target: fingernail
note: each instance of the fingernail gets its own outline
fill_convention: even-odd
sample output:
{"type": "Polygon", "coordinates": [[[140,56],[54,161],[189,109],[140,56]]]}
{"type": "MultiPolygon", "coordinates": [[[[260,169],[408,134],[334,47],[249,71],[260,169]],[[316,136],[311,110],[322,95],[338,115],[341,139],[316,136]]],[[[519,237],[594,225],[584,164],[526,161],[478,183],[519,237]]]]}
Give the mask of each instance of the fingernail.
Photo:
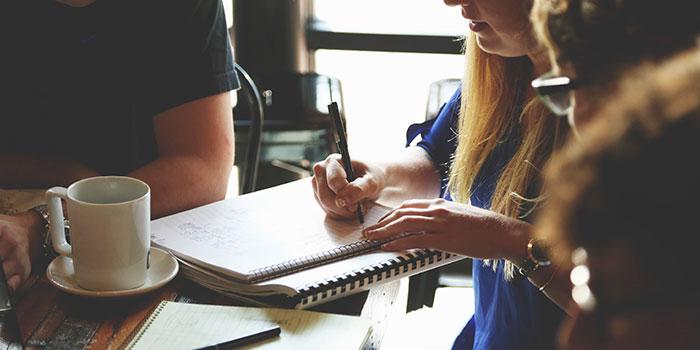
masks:
{"type": "Polygon", "coordinates": [[[343,199],[340,198],[336,199],[336,205],[339,207],[345,207],[346,205],[346,201],[343,199]]]}

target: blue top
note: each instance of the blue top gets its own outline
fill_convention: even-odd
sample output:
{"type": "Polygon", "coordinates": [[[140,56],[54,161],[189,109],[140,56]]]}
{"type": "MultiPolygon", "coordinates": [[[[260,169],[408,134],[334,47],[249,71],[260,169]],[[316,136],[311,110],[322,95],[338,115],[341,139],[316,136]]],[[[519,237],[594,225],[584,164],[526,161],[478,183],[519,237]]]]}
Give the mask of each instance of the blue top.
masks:
{"type": "MultiPolygon", "coordinates": [[[[503,262],[499,262],[495,271],[481,260],[473,259],[473,274],[475,298],[476,304],[474,314],[454,343],[454,349],[553,349],[556,330],[563,315],[563,311],[551,301],[525,278],[517,275],[513,281],[506,281],[504,277],[503,262]]],[[[456,134],[461,94],[459,89],[443,107],[436,118],[421,124],[412,125],[406,134],[410,143],[419,133],[423,138],[417,145],[427,152],[440,172],[442,185],[441,195],[447,199],[451,199],[446,190],[450,164],[456,149],[456,134]]],[[[520,139],[518,133],[512,133],[509,137],[499,143],[478,173],[472,188],[471,202],[474,206],[489,209],[495,185],[503,167],[513,155],[520,139]]]]}

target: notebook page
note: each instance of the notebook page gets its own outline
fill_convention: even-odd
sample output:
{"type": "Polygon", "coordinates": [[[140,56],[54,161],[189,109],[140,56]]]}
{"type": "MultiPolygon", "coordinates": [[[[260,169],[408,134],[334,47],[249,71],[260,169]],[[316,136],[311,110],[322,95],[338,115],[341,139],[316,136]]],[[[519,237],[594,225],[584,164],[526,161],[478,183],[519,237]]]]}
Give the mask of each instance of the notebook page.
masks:
{"type": "MultiPolygon", "coordinates": [[[[170,250],[176,255],[201,264],[242,280],[247,280],[251,271],[304,256],[323,252],[361,239],[361,225],[355,220],[338,221],[328,218],[314,199],[310,179],[304,179],[284,185],[215,203],[156,220],[152,222],[151,232],[154,245],[170,250]]],[[[374,223],[390,209],[374,204],[367,211],[366,224],[374,223]]]]}
{"type": "Polygon", "coordinates": [[[207,305],[165,302],[165,306],[139,339],[135,339],[133,349],[165,348],[170,350],[190,349],[229,340],[252,330],[263,328],[271,323],[278,324],[281,328],[280,336],[252,344],[247,348],[264,349],[320,349],[327,348],[329,344],[333,344],[336,349],[360,349],[367,337],[370,329],[369,321],[357,317],[293,310],[207,305]]]}
{"type": "Polygon", "coordinates": [[[206,307],[200,305],[166,302],[162,308],[156,309],[151,317],[153,322],[146,321],[143,332],[139,337],[138,333],[127,349],[167,349],[171,350],[182,349],[192,349],[224,342],[266,329],[276,323],[263,319],[255,319],[242,317],[231,310],[206,307]]]}
{"type": "Polygon", "coordinates": [[[287,349],[326,349],[331,348],[341,350],[354,350],[361,349],[369,335],[371,327],[369,321],[355,316],[337,315],[297,310],[248,308],[248,315],[252,318],[259,317],[263,319],[273,321],[280,325],[282,331],[278,340],[271,340],[246,347],[246,349],[262,349],[266,350],[287,349]]]}

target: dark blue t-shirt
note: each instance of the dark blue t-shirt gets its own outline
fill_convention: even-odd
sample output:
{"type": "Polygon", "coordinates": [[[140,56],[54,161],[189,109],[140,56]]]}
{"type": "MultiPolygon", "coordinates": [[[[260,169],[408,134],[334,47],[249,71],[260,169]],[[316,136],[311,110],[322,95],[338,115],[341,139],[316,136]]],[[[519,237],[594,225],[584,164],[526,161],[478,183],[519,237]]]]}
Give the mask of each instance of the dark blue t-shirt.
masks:
{"type": "Polygon", "coordinates": [[[7,153],[68,159],[82,163],[102,174],[125,174],[153,160],[158,156],[152,117],[163,111],[197,99],[236,89],[240,86],[235,72],[221,0],[99,0],[83,8],[75,8],[50,0],[10,0],[0,5],[0,41],[2,48],[0,59],[0,124],[3,136],[0,140],[0,153],[7,153]]]}
{"type": "MultiPolygon", "coordinates": [[[[479,259],[473,259],[473,272],[475,303],[474,315],[454,343],[454,349],[554,349],[554,337],[564,312],[525,278],[518,276],[512,281],[506,281],[504,277],[503,262],[498,263],[496,271],[479,259]]],[[[440,174],[442,186],[441,196],[450,199],[446,186],[450,167],[456,148],[458,120],[461,94],[458,90],[449,101],[445,104],[436,118],[421,124],[412,125],[406,134],[410,143],[419,133],[423,138],[417,145],[428,153],[440,174]]],[[[472,205],[486,209],[490,208],[492,196],[501,171],[516,151],[520,139],[518,132],[511,132],[509,136],[500,142],[489,156],[475,179],[470,199],[472,205]]]]}

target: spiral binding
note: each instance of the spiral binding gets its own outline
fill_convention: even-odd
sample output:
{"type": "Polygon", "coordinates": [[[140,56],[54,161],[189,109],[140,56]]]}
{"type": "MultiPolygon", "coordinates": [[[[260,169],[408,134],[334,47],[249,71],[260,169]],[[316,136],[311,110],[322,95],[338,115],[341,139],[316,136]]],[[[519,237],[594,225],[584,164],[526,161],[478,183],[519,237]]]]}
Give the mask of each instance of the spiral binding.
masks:
{"type": "Polygon", "coordinates": [[[363,289],[367,286],[385,279],[393,278],[410,272],[419,268],[449,259],[459,258],[460,256],[450,253],[434,250],[417,250],[410,253],[406,254],[379,264],[371,265],[354,271],[347,274],[327,279],[319,283],[313,284],[299,290],[300,305],[302,306],[316,302],[320,299],[324,299],[345,293],[354,289],[363,289]]]}
{"type": "Polygon", "coordinates": [[[378,250],[380,249],[381,245],[391,240],[390,238],[385,240],[362,240],[343,245],[330,250],[315,254],[309,255],[250,271],[248,274],[252,276],[250,282],[256,283],[272,279],[321,265],[378,250]]]}
{"type": "Polygon", "coordinates": [[[158,306],[157,306],[149,317],[142,325],[139,329],[137,333],[136,333],[128,344],[129,344],[125,349],[132,349],[136,345],[153,323],[158,317],[164,308],[168,301],[161,301],[158,306]]]}
{"type": "Polygon", "coordinates": [[[435,264],[439,266],[464,258],[460,255],[434,250],[416,250],[376,264],[369,265],[359,269],[316,282],[300,288],[292,295],[279,294],[258,296],[237,292],[225,283],[213,283],[200,278],[200,273],[183,265],[182,271],[185,277],[221,294],[252,305],[297,308],[307,308],[327,299],[335,299],[341,296],[355,293],[367,289],[373,284],[382,281],[389,281],[413,274],[427,266],[435,264]]]}

